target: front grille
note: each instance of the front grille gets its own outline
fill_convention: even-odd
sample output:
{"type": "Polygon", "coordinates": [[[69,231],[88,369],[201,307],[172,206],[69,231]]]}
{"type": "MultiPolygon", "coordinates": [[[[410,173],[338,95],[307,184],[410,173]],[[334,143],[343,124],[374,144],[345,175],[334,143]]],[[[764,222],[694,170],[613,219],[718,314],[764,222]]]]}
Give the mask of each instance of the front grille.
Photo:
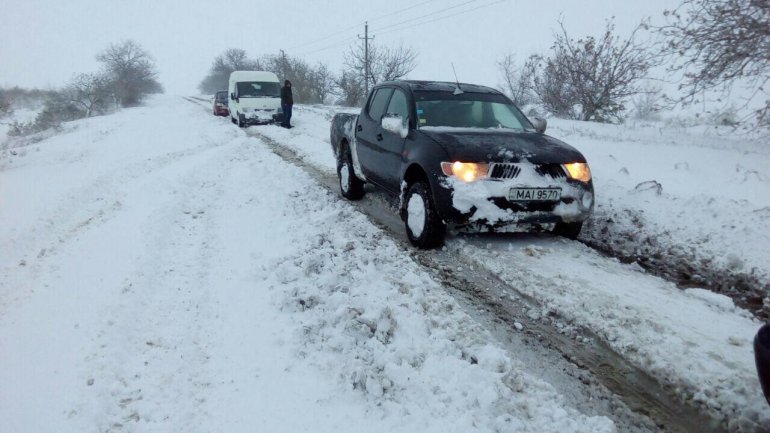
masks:
{"type": "MultiPolygon", "coordinates": [[[[522,170],[519,165],[511,163],[494,163],[491,168],[489,177],[493,179],[514,179],[518,177],[522,170]]],[[[565,178],[566,176],[563,169],[560,164],[541,164],[535,166],[535,170],[540,176],[549,177],[553,179],[558,179],[565,178]]]]}
{"type": "Polygon", "coordinates": [[[492,167],[490,177],[496,179],[512,179],[517,177],[521,173],[521,168],[514,164],[504,163],[495,163],[492,167]]]}
{"type": "Polygon", "coordinates": [[[536,167],[536,172],[541,175],[550,177],[553,179],[558,179],[567,177],[564,170],[560,164],[543,164],[536,167]]]}

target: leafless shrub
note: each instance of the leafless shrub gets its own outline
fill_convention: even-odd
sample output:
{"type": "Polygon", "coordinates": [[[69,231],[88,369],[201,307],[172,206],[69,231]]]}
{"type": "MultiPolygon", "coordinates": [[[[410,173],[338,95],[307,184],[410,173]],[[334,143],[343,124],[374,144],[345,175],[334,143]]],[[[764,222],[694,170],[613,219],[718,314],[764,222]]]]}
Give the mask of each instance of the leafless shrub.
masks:
{"type": "Polygon", "coordinates": [[[250,59],[244,50],[236,48],[231,48],[226,50],[215,58],[210,68],[209,72],[199,85],[198,87],[201,92],[205,94],[212,94],[220,90],[226,90],[228,86],[229,77],[232,72],[238,70],[262,70],[261,63],[257,60],[250,59]]]}
{"type": "Polygon", "coordinates": [[[511,52],[502,58],[497,64],[498,70],[502,78],[503,82],[501,89],[517,106],[522,107],[535,101],[532,93],[531,86],[532,77],[527,73],[532,71],[523,66],[518,68],[515,61],[515,57],[511,52]]]}
{"type": "Polygon", "coordinates": [[[608,122],[621,120],[627,99],[640,92],[637,83],[647,74],[652,56],[646,43],[637,41],[637,34],[644,26],[638,25],[627,39],[622,40],[616,35],[613,20],[608,20],[603,34],[597,38],[590,36],[575,40],[569,36],[562,22],[560,22],[561,32],[556,34],[551,57],[531,56],[524,67],[524,73],[532,75],[531,86],[544,106],[556,115],[585,120],[608,122]]]}
{"type": "Polygon", "coordinates": [[[107,108],[111,90],[109,77],[104,74],[96,73],[83,73],[75,76],[67,85],[63,93],[63,97],[67,99],[72,103],[80,107],[85,113],[85,117],[90,117],[97,114],[102,114],[107,108]]]}
{"type": "Polygon", "coordinates": [[[363,77],[355,71],[342,71],[335,81],[335,96],[337,96],[335,103],[345,106],[354,107],[362,105],[365,95],[363,77]]]}
{"type": "Polygon", "coordinates": [[[632,114],[635,119],[642,120],[659,120],[660,118],[659,113],[662,108],[661,103],[661,90],[657,87],[647,87],[634,97],[632,98],[633,110],[632,114]]]}
{"type": "Polygon", "coordinates": [[[715,91],[727,97],[736,85],[744,85],[752,91],[742,108],[746,108],[752,100],[761,99],[760,104],[765,104],[754,111],[753,126],[770,127],[770,94],[766,87],[770,80],[770,0],[685,0],[677,8],[663,12],[668,24],[654,29],[666,39],[661,51],[672,63],[670,71],[683,73],[684,80],[679,87],[685,94],[676,101],[685,104],[697,102],[704,92],[715,91]]]}
{"type": "Polygon", "coordinates": [[[357,74],[363,77],[364,87],[375,85],[382,81],[396,80],[405,76],[416,67],[417,53],[412,49],[402,45],[395,47],[386,47],[369,44],[368,53],[369,64],[368,71],[366,71],[366,51],[364,45],[356,44],[349,49],[344,58],[345,69],[348,73],[357,74]]]}
{"type": "Polygon", "coordinates": [[[109,78],[111,93],[117,105],[124,107],[138,105],[146,95],[163,91],[162,87],[157,80],[157,75],[153,57],[137,43],[132,40],[128,40],[117,44],[113,44],[96,56],[97,60],[102,63],[106,74],[109,78]]]}

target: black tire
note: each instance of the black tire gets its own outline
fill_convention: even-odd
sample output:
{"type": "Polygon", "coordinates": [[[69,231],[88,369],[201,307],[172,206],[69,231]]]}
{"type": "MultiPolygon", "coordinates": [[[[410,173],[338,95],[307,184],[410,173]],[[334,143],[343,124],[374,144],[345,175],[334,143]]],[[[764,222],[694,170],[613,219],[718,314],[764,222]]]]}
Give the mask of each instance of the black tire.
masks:
{"type": "Polygon", "coordinates": [[[337,166],[337,170],[341,194],[347,199],[355,201],[360,200],[364,195],[364,182],[357,177],[353,168],[352,157],[349,148],[343,144],[337,166]]]}
{"type": "Polygon", "coordinates": [[[231,123],[236,124],[237,124],[236,120],[235,119],[232,115],[229,115],[231,122],[231,123]]]}
{"type": "Polygon", "coordinates": [[[407,236],[410,242],[415,246],[422,249],[428,249],[437,247],[443,244],[446,233],[446,226],[437,213],[436,209],[429,186],[425,181],[417,181],[409,186],[405,197],[404,212],[404,219],[407,236]],[[414,209],[410,209],[413,204],[418,207],[414,209]],[[419,233],[414,233],[420,228],[419,233]],[[415,217],[420,220],[414,220],[415,217]]]}
{"type": "Polygon", "coordinates": [[[237,123],[239,127],[243,128],[245,125],[245,124],[241,117],[240,113],[237,113],[237,123]]]}
{"type": "Polygon", "coordinates": [[[575,240],[577,239],[581,231],[584,222],[576,222],[568,223],[560,222],[555,225],[553,232],[554,234],[560,236],[570,239],[575,240]]]}

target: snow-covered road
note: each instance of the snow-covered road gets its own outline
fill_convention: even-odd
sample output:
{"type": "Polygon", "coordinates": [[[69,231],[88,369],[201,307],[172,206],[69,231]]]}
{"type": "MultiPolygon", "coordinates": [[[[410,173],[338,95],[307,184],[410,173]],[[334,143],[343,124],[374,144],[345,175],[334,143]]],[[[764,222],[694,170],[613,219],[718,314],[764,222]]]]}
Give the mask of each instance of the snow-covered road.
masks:
{"type": "MultiPolygon", "coordinates": [[[[9,432],[83,431],[428,431],[607,432],[630,431],[628,425],[615,425],[600,405],[575,400],[589,394],[565,391],[563,383],[551,385],[526,348],[501,344],[386,232],[298,168],[276,156],[265,142],[250,135],[263,134],[293,149],[322,173],[333,173],[334,163],[328,141],[328,108],[297,107],[296,128],[253,127],[243,131],[180,98],[158,97],[145,106],[71,124],[62,135],[0,155],[0,360],[0,417],[9,432]]],[[[759,431],[770,428],[770,416],[755,377],[750,341],[759,323],[727,298],[696,289],[684,292],[632,265],[624,265],[581,244],[545,236],[451,236],[446,250],[488,269],[515,290],[505,296],[534,298],[536,305],[517,319],[524,331],[542,321],[590,348],[580,329],[586,329],[688,401],[720,418],[734,431],[759,431]]]]}
{"type": "Polygon", "coordinates": [[[607,417],[582,415],[549,384],[527,373],[524,365],[501,347],[383,233],[352,207],[313,182],[304,172],[282,161],[259,142],[181,99],[160,97],[145,107],[79,122],[55,138],[3,155],[1,173],[0,241],[0,414],[4,431],[25,432],[74,431],[402,431],[453,431],[610,432],[616,429],[607,417]]]}

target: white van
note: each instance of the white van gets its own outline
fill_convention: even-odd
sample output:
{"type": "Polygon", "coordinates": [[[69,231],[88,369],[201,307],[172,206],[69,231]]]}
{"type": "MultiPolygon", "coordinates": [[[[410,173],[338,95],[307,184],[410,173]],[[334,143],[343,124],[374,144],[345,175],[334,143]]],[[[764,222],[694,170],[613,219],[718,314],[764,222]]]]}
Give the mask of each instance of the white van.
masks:
{"type": "Polygon", "coordinates": [[[280,93],[281,85],[275,73],[263,71],[233,71],[229,79],[229,109],[232,122],[242,127],[248,125],[281,122],[282,113],[280,101],[280,93]]]}

